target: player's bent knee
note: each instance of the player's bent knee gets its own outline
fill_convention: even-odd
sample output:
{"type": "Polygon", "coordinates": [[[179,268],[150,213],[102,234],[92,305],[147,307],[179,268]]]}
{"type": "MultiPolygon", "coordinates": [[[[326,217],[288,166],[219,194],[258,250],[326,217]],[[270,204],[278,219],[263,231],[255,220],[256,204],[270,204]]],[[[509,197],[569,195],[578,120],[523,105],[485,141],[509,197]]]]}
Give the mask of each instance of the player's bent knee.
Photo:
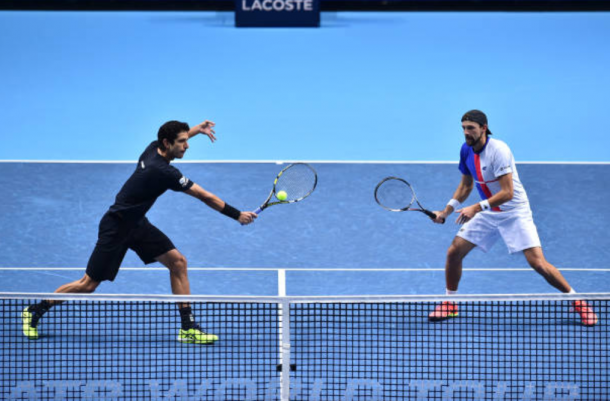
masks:
{"type": "Polygon", "coordinates": [[[545,260],[535,259],[537,260],[533,260],[529,261],[530,266],[537,272],[544,275],[544,274],[548,273],[549,269],[547,269],[547,264],[543,261],[545,260]]]}
{"type": "Polygon", "coordinates": [[[155,259],[160,262],[165,266],[166,266],[172,275],[179,275],[186,274],[187,264],[187,260],[177,249],[173,249],[155,259]]]}
{"type": "Polygon", "coordinates": [[[529,265],[536,271],[541,274],[545,274],[549,269],[547,268],[549,267],[544,257],[543,256],[526,254],[526,259],[529,265]]]}
{"type": "Polygon", "coordinates": [[[179,256],[175,257],[172,261],[169,266],[170,271],[174,274],[185,274],[187,270],[187,262],[186,258],[182,255],[180,254],[179,256]]]}
{"type": "Polygon", "coordinates": [[[447,259],[451,261],[461,261],[464,257],[463,253],[457,246],[453,245],[451,245],[448,250],[447,253],[447,259]]]}

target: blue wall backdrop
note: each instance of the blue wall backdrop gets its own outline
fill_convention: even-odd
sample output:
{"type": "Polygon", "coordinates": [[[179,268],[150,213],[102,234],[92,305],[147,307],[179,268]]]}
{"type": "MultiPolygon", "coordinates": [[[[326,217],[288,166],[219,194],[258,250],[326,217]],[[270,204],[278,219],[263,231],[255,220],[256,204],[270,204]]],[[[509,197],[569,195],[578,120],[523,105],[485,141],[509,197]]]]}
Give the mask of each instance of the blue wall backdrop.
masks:
{"type": "Polygon", "coordinates": [[[459,121],[463,112],[474,107],[486,111],[496,137],[508,141],[519,161],[609,161],[610,125],[607,108],[610,79],[610,13],[323,13],[321,29],[235,29],[232,13],[74,12],[0,12],[0,134],[2,141],[0,160],[134,160],[162,123],[173,118],[194,124],[205,118],[216,120],[219,140],[215,145],[197,144],[187,157],[191,160],[456,160],[462,140],[459,121]]]}

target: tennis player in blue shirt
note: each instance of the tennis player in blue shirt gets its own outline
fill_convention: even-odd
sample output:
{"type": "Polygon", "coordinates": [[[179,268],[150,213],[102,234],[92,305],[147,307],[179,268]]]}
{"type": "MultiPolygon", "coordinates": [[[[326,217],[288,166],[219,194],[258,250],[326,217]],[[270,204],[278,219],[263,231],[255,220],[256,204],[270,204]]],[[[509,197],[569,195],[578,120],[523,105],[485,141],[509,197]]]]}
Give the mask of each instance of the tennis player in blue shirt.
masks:
{"type": "MultiPolygon", "coordinates": [[[[576,293],[558,269],[546,260],[541,245],[526,192],[519,178],[513,155],[507,144],[499,140],[490,138],[487,116],[479,110],[470,110],[461,119],[465,142],[461,148],[459,168],[462,174],[462,179],[452,198],[443,211],[436,211],[436,223],[442,223],[453,211],[460,214],[455,222],[462,225],[447,252],[446,267],[446,295],[457,294],[462,272],[462,261],[475,246],[486,253],[500,237],[504,240],[510,253],[523,252],[528,263],[534,270],[543,276],[548,283],[563,293],[576,293]],[[482,200],[474,205],[464,206],[460,203],[467,199],[475,185],[482,200]]],[[[598,318],[586,301],[576,300],[573,305],[575,311],[579,313],[583,326],[594,326],[597,322],[598,318]]],[[[458,315],[458,305],[452,302],[442,302],[429,316],[430,321],[444,320],[458,315]]]]}
{"type": "MultiPolygon", "coordinates": [[[[251,212],[241,212],[184,176],[179,170],[169,163],[173,160],[182,158],[189,147],[188,140],[198,134],[206,135],[212,142],[216,140],[213,122],[207,120],[191,128],[185,123],[177,121],[169,121],[160,127],[157,137],[144,151],[139,159],[135,170],[117,195],[115,202],[103,216],[99,225],[98,240],[89,260],[85,274],[81,279],[61,286],[54,292],[61,293],[93,293],[103,280],[114,281],[128,248],[135,251],[146,265],[157,261],[169,268],[172,293],[184,295],[190,294],[190,286],[187,273],[187,260],[176,248],[170,239],[147,219],[145,215],[159,196],[169,189],[188,194],[200,200],[208,206],[236,220],[243,225],[252,223],[257,215],[251,212]]],[[[217,336],[203,331],[195,320],[190,306],[187,302],[178,304],[182,325],[178,335],[178,341],[189,343],[212,343],[217,340],[217,336]]],[[[42,316],[52,307],[62,301],[45,300],[25,309],[22,314],[24,336],[30,339],[39,339],[37,326],[42,316]]]]}

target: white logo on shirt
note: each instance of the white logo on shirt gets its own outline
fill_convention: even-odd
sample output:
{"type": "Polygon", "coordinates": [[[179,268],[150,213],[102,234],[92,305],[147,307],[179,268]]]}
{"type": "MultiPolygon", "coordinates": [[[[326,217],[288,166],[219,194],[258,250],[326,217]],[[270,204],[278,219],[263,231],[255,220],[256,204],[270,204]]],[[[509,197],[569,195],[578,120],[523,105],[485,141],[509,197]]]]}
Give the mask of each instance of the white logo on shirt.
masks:
{"type": "Polygon", "coordinates": [[[184,176],[182,176],[179,181],[179,183],[180,183],[182,187],[186,187],[187,186],[189,182],[188,178],[187,178],[184,176]]]}
{"type": "Polygon", "coordinates": [[[145,169],[145,166],[144,161],[141,161],[141,168],[144,169],[145,169]]]}

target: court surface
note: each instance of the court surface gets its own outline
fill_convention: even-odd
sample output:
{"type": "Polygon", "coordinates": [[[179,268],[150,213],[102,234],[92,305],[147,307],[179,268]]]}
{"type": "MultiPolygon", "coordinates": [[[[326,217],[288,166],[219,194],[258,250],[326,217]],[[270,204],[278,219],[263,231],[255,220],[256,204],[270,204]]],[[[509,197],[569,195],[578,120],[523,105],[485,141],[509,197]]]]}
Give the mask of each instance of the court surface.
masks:
{"type": "MultiPolygon", "coordinates": [[[[319,176],[318,187],[312,196],[299,204],[275,206],[265,210],[254,224],[243,227],[187,195],[169,191],[159,199],[148,214],[150,220],[165,232],[189,260],[192,293],[228,295],[274,295],[278,294],[277,269],[286,269],[286,291],[287,295],[440,294],[444,292],[444,255],[458,228],[451,218],[445,225],[434,225],[422,214],[414,212],[392,213],[380,208],[374,201],[373,190],[377,181],[389,175],[409,177],[422,203],[432,209],[441,208],[452,193],[460,178],[456,164],[312,163],[319,176]]],[[[0,201],[2,209],[3,256],[0,261],[1,291],[50,292],[62,283],[81,277],[96,240],[99,220],[134,167],[132,163],[0,163],[0,185],[7,190],[0,201]]],[[[568,280],[578,292],[604,292],[608,287],[610,270],[607,228],[610,215],[603,210],[592,211],[590,205],[602,205],[610,195],[606,177],[610,177],[610,165],[521,164],[518,168],[531,201],[535,220],[548,259],[562,270],[568,280]]],[[[265,199],[275,176],[282,166],[274,163],[184,163],[176,165],[189,178],[243,210],[253,210],[265,199]]],[[[464,262],[465,271],[461,286],[462,293],[542,293],[555,291],[529,268],[522,254],[510,255],[501,240],[486,254],[474,249],[464,262]]],[[[98,291],[112,293],[170,293],[167,269],[158,264],[146,268],[133,252],[128,252],[119,275],[114,283],[104,283],[98,291]]]]}
{"type": "MultiPolygon", "coordinates": [[[[254,224],[244,227],[184,194],[168,192],[159,199],[147,215],[188,259],[191,290],[196,295],[311,296],[444,294],[445,253],[459,227],[452,221],[436,226],[420,213],[390,213],[380,208],[372,198],[376,182],[391,174],[410,180],[424,206],[434,210],[446,205],[461,178],[456,162],[463,139],[458,121],[464,112],[475,107],[487,112],[495,138],[506,141],[514,153],[547,257],[579,293],[607,292],[610,287],[610,213],[606,205],[610,195],[610,163],[606,93],[610,93],[608,38],[610,34],[610,13],[323,13],[321,29],[233,29],[232,13],[150,13],[0,12],[0,46],[5,62],[0,63],[0,137],[0,292],[51,292],[64,283],[81,278],[97,237],[97,225],[161,124],[174,118],[194,124],[208,118],[217,122],[218,141],[211,145],[206,138],[193,138],[184,161],[175,165],[189,178],[241,210],[254,210],[266,197],[277,172],[291,160],[309,161],[319,174],[316,192],[302,203],[266,209],[254,224]]],[[[344,369],[361,373],[366,382],[341,382],[340,396],[347,401],[351,386],[364,384],[370,401],[386,376],[410,386],[413,396],[442,372],[448,384],[434,393],[437,399],[467,379],[487,381],[488,395],[515,378],[519,397],[527,393],[533,361],[521,359],[518,366],[501,356],[511,348],[535,356],[540,380],[536,395],[557,394],[552,386],[576,383],[576,388],[563,388],[566,400],[580,387],[589,394],[608,394],[608,388],[588,385],[585,371],[607,384],[607,367],[587,363],[608,357],[607,312],[600,304],[600,325],[584,329],[568,308],[548,309],[553,318],[531,324],[533,316],[502,307],[499,313],[466,314],[457,326],[427,324],[431,304],[415,310],[369,307],[338,312],[326,329],[338,335],[334,350],[350,350],[336,355],[333,372],[314,371],[329,365],[299,361],[304,393],[315,390],[319,378],[344,380],[344,369]],[[479,333],[493,327],[499,357],[468,347],[487,342],[479,333]],[[435,357],[428,353],[450,335],[456,335],[453,352],[435,357]],[[419,366],[405,371],[407,353],[419,366]],[[395,340],[406,338],[408,343],[397,353],[395,340]],[[362,336],[345,341],[343,329],[362,336]],[[484,373],[488,366],[496,367],[497,378],[484,373]],[[369,341],[370,329],[377,331],[379,341],[369,341]],[[564,366],[579,370],[565,378],[564,366]],[[385,364],[371,357],[378,351],[385,364]],[[456,366],[447,376],[449,360],[456,366]]],[[[210,399],[221,400],[226,377],[216,377],[216,363],[226,367],[228,379],[252,377],[249,365],[226,363],[227,355],[252,359],[252,347],[259,346],[269,374],[269,388],[278,382],[278,306],[245,312],[234,304],[219,314],[203,302],[196,311],[224,340],[214,347],[175,351],[176,312],[173,308],[159,331],[158,352],[172,361],[160,385],[145,383],[158,397],[209,391],[210,399]],[[182,375],[174,368],[194,357],[211,361],[207,373],[182,375]],[[261,342],[241,327],[251,320],[261,342]]],[[[58,375],[45,383],[52,399],[69,385],[85,393],[100,385],[113,393],[123,378],[112,376],[117,364],[146,376],[156,354],[147,347],[120,348],[130,338],[124,316],[85,313],[82,317],[102,328],[118,323],[117,332],[95,333],[112,343],[88,344],[84,336],[60,334],[63,315],[71,319],[83,310],[73,302],[65,304],[66,313],[46,322],[47,344],[2,348],[14,367],[31,366],[28,352],[51,355],[49,343],[80,356],[86,349],[98,363],[95,380],[58,375]]],[[[523,255],[509,255],[501,240],[487,255],[475,249],[465,260],[460,294],[554,294],[558,292],[528,267],[523,255]]],[[[157,263],[147,267],[130,251],[115,282],[101,284],[98,294],[171,294],[168,271],[157,263]]],[[[318,322],[309,323],[305,308],[297,333],[313,336],[294,346],[295,358],[307,358],[298,345],[319,346],[318,322]]],[[[3,318],[20,345],[31,344],[21,336],[17,313],[24,304],[11,304],[3,318]]],[[[18,370],[12,372],[11,391],[27,385],[18,370]]],[[[135,325],[149,328],[145,315],[135,325]]]]}
{"type": "MultiPolygon", "coordinates": [[[[177,119],[194,124],[208,118],[216,121],[218,142],[212,144],[205,138],[194,138],[184,161],[223,161],[178,165],[188,177],[242,209],[255,209],[265,198],[282,160],[313,161],[321,182],[315,194],[303,204],[270,209],[252,226],[242,227],[182,194],[165,194],[150,211],[149,218],[170,236],[190,262],[193,293],[204,294],[277,294],[276,271],[257,269],[309,269],[286,274],[288,294],[384,294],[443,293],[444,255],[458,227],[450,222],[443,226],[432,225],[420,215],[386,213],[373,203],[373,186],[386,175],[400,175],[411,180],[424,206],[441,209],[460,181],[456,163],[463,139],[458,120],[467,109],[480,108],[488,114],[495,137],[508,142],[518,162],[550,162],[559,164],[518,164],[546,253],[579,291],[603,291],[608,288],[609,214],[605,205],[610,187],[608,125],[603,94],[610,92],[608,38],[610,34],[610,13],[323,13],[321,29],[234,29],[232,13],[136,12],[0,12],[0,47],[9,62],[0,64],[0,107],[3,111],[1,161],[91,161],[95,163],[0,163],[0,206],[2,290],[50,291],[63,282],[80,276],[95,242],[98,222],[133,168],[133,163],[165,120],[177,119]],[[389,164],[385,162],[425,161],[413,164],[389,164]],[[382,273],[361,269],[391,269],[382,273]]],[[[488,255],[473,251],[464,267],[486,270],[467,271],[460,290],[469,293],[550,291],[519,256],[509,256],[500,242],[488,255]]],[[[167,273],[159,267],[144,268],[135,255],[129,252],[115,284],[100,287],[103,292],[169,293],[167,273]]]]}

